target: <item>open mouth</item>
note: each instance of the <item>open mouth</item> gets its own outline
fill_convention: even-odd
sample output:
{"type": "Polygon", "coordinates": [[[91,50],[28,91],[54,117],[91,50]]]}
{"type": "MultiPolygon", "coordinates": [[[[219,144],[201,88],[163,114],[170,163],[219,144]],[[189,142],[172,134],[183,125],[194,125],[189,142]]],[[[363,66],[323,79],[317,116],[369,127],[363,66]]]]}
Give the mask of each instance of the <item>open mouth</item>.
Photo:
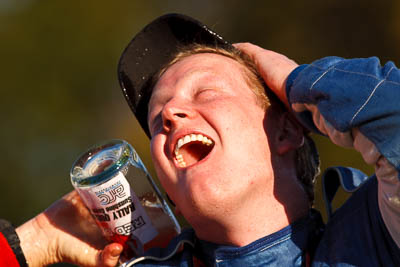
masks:
{"type": "Polygon", "coordinates": [[[179,139],[175,147],[174,153],[175,155],[175,159],[180,167],[188,167],[200,161],[204,158],[210,153],[214,146],[214,142],[209,138],[201,134],[190,134],[184,136],[179,139]]]}

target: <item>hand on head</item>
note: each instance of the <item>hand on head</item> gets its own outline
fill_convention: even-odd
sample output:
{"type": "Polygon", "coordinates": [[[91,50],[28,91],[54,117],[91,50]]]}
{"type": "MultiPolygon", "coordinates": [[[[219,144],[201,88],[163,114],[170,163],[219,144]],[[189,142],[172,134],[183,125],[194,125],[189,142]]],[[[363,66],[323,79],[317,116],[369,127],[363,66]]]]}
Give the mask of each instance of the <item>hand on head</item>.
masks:
{"type": "Polygon", "coordinates": [[[42,266],[60,262],[67,262],[76,264],[82,266],[116,266],[122,251],[122,245],[115,243],[108,244],[94,220],[76,192],[72,191],[56,202],[43,212],[19,227],[16,230],[21,241],[21,247],[28,262],[29,266],[42,266]]]}
{"type": "Polygon", "coordinates": [[[298,65],[297,63],[283,55],[269,50],[264,49],[258,46],[254,45],[250,43],[238,43],[233,45],[234,46],[251,57],[251,59],[255,62],[262,77],[268,86],[280,99],[285,105],[289,105],[287,100],[285,86],[287,77],[298,65]]]}

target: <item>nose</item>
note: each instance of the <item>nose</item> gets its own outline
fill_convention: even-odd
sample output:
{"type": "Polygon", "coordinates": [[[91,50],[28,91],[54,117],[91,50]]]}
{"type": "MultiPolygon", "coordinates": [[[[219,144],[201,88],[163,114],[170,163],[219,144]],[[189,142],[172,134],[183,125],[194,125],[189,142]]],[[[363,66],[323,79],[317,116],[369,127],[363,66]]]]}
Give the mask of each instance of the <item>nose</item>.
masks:
{"type": "Polygon", "coordinates": [[[175,126],[175,128],[179,126],[194,117],[194,112],[190,106],[180,101],[172,100],[170,100],[164,107],[162,113],[163,127],[166,132],[170,132],[175,126]]]}

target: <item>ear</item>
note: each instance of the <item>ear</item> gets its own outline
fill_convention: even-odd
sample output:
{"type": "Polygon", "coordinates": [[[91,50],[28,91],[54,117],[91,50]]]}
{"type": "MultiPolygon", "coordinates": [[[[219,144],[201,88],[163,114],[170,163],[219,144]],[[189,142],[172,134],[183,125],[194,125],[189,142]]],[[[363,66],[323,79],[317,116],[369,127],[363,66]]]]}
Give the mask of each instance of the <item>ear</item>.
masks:
{"type": "Polygon", "coordinates": [[[275,138],[275,142],[278,155],[282,155],[287,153],[300,147],[304,144],[304,136],[302,127],[298,123],[288,112],[283,112],[279,118],[278,121],[277,133],[275,138]]]}

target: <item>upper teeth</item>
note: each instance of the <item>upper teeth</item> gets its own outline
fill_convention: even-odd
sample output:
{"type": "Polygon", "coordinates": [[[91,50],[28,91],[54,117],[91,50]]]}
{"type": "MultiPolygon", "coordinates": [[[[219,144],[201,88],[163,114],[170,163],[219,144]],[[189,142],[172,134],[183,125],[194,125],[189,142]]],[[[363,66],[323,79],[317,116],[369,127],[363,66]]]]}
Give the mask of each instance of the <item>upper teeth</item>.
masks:
{"type": "Polygon", "coordinates": [[[179,139],[174,152],[178,159],[181,158],[177,155],[181,155],[179,153],[179,149],[184,145],[190,142],[197,141],[199,141],[208,146],[212,144],[213,142],[212,140],[201,134],[190,134],[184,136],[179,139]]]}

